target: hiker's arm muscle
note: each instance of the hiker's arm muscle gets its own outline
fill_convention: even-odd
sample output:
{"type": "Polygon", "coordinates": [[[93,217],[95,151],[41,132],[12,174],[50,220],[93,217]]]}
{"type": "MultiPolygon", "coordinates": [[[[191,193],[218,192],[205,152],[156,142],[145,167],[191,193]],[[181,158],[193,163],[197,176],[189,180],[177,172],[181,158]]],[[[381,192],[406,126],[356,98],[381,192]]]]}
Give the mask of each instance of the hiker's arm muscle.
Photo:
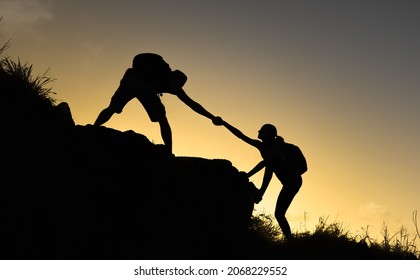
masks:
{"type": "Polygon", "coordinates": [[[263,168],[265,167],[265,163],[266,162],[262,161],[258,163],[252,170],[247,173],[248,177],[250,177],[257,173],[263,168]]]}
{"type": "Polygon", "coordinates": [[[182,101],[193,110],[198,113],[212,120],[216,117],[215,116],[209,112],[201,105],[192,99],[187,95],[183,89],[178,89],[175,94],[176,94],[181,101],[182,101]]]}
{"type": "Polygon", "coordinates": [[[261,197],[262,197],[267,189],[269,184],[271,180],[273,175],[273,171],[270,167],[266,167],[265,170],[265,171],[262,184],[260,189],[261,197]]]}
{"type": "Polygon", "coordinates": [[[224,121],[223,120],[223,125],[233,134],[240,139],[249,144],[257,148],[260,146],[261,142],[257,140],[255,140],[249,137],[244,134],[238,129],[235,127],[224,121]]]}

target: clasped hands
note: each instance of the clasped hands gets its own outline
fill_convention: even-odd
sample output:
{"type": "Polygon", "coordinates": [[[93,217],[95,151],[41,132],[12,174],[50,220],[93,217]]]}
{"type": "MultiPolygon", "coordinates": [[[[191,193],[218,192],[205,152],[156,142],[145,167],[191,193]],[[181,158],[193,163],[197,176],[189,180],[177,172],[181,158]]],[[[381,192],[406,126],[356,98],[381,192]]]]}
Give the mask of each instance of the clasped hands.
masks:
{"type": "Polygon", "coordinates": [[[217,116],[213,118],[212,121],[214,125],[219,126],[224,125],[225,121],[219,116],[217,116]]]}

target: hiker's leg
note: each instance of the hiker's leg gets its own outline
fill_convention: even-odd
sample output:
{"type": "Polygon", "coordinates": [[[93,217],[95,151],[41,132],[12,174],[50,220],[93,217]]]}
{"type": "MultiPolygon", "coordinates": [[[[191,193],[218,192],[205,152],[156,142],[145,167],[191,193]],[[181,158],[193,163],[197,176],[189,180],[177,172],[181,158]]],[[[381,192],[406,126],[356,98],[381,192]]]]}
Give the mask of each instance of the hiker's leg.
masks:
{"type": "Polygon", "coordinates": [[[286,212],[290,205],[297,192],[286,189],[284,186],[280,193],[276,204],[275,215],[283,234],[284,234],[287,240],[293,239],[292,238],[292,236],[290,226],[285,216],[286,212]]]}
{"type": "Polygon", "coordinates": [[[159,95],[155,94],[143,94],[136,97],[141,102],[147,113],[149,117],[152,122],[159,122],[161,134],[162,139],[168,151],[172,154],[172,134],[170,125],[166,116],[166,111],[164,106],[160,99],[159,95]]]}
{"type": "Polygon", "coordinates": [[[104,124],[105,123],[116,113],[120,114],[127,103],[134,97],[131,93],[130,91],[124,90],[122,88],[118,88],[117,90],[112,97],[108,107],[101,111],[94,124],[95,126],[99,126],[104,124]]]}
{"type": "Polygon", "coordinates": [[[107,122],[113,115],[115,113],[113,109],[110,108],[112,107],[108,107],[101,111],[96,120],[94,124],[96,126],[100,126],[107,122]]]}
{"type": "Polygon", "coordinates": [[[163,141],[169,152],[172,154],[172,135],[171,128],[169,124],[168,119],[164,115],[159,122],[160,126],[161,134],[163,141]]]}

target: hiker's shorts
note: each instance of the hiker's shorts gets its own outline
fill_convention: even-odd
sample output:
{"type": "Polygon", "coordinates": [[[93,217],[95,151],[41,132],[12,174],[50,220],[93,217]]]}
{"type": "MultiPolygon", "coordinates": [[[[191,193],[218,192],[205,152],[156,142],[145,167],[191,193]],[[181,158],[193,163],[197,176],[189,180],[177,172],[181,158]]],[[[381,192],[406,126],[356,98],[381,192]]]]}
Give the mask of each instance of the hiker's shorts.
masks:
{"type": "Polygon", "coordinates": [[[127,90],[120,86],[115,93],[112,98],[109,106],[117,113],[121,113],[126,104],[134,98],[138,99],[145,109],[149,117],[152,122],[157,122],[161,120],[165,117],[166,113],[165,108],[163,104],[160,99],[159,95],[154,93],[138,91],[134,92],[133,90],[127,90]]]}

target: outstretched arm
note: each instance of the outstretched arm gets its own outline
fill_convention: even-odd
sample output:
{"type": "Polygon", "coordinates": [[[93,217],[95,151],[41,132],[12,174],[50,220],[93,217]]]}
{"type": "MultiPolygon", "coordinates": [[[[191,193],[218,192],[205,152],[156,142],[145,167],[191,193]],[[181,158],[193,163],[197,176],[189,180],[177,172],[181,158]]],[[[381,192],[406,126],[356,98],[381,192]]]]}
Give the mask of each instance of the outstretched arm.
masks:
{"type": "MultiPolygon", "coordinates": [[[[225,126],[230,132],[240,139],[249,144],[259,149],[261,144],[261,143],[259,140],[253,139],[243,134],[240,130],[226,122],[226,121],[223,120],[219,123],[225,126]]],[[[218,122],[217,124],[219,124],[218,122]]]]}
{"type": "Polygon", "coordinates": [[[187,77],[182,71],[176,70],[172,72],[172,73],[170,85],[168,92],[175,95],[188,106],[193,110],[198,113],[210,119],[214,122],[217,118],[198,103],[191,99],[182,88],[186,82],[187,81],[187,77]]]}
{"type": "MultiPolygon", "coordinates": [[[[265,169],[263,180],[261,187],[258,192],[255,196],[254,198],[254,202],[258,204],[262,199],[265,193],[272,178],[273,172],[271,168],[267,167],[265,169]]],[[[254,174],[262,169],[265,165],[264,161],[262,161],[256,165],[248,174],[248,178],[254,174]]]]}
{"type": "Polygon", "coordinates": [[[263,168],[266,166],[265,163],[265,161],[262,161],[258,163],[252,170],[247,173],[247,176],[250,177],[257,173],[258,172],[263,168]]]}
{"type": "Polygon", "coordinates": [[[198,103],[191,99],[185,92],[181,87],[174,92],[174,94],[176,94],[181,101],[182,101],[193,110],[198,113],[212,120],[214,120],[216,117],[205,109],[205,108],[198,103]]]}
{"type": "Polygon", "coordinates": [[[260,189],[261,197],[262,197],[267,189],[269,184],[271,180],[273,175],[273,171],[268,166],[267,168],[266,166],[265,171],[262,184],[260,189]]]}

